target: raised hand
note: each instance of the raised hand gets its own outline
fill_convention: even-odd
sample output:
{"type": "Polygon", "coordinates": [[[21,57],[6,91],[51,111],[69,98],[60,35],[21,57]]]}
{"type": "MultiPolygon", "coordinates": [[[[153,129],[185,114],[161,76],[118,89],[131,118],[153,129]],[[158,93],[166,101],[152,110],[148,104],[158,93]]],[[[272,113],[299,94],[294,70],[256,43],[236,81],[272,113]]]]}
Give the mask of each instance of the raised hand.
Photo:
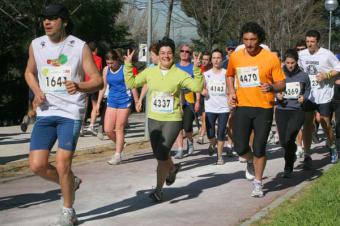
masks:
{"type": "Polygon", "coordinates": [[[194,67],[199,67],[201,63],[200,60],[201,56],[201,52],[200,51],[198,55],[193,55],[193,61],[194,67]]]}
{"type": "Polygon", "coordinates": [[[133,50],[130,54],[130,50],[128,48],[127,53],[128,54],[124,56],[124,62],[125,64],[130,63],[132,63],[132,59],[135,52],[135,50],[133,50]]]}

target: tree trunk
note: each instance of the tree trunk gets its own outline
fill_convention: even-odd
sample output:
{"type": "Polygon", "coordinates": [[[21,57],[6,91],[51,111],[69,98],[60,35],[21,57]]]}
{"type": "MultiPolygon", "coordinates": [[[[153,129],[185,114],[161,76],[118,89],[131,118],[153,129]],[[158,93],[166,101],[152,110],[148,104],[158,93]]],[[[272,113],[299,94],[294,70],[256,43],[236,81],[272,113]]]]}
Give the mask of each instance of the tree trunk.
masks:
{"type": "Polygon", "coordinates": [[[167,18],[166,26],[165,37],[169,37],[170,32],[171,20],[172,13],[174,0],[168,0],[169,4],[169,8],[167,18]]]}

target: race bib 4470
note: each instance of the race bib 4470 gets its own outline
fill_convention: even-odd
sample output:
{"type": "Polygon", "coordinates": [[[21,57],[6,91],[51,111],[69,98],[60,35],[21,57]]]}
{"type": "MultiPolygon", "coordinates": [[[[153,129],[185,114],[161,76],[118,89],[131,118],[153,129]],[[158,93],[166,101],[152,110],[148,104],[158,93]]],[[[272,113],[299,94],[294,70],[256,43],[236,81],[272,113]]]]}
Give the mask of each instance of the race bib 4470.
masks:
{"type": "Polygon", "coordinates": [[[60,66],[56,67],[46,66],[41,68],[42,80],[42,84],[40,84],[41,87],[45,93],[67,93],[67,91],[65,85],[66,80],[71,80],[71,67],[69,66],[60,66]]]}
{"type": "Polygon", "coordinates": [[[257,66],[253,66],[251,67],[240,67],[236,68],[237,77],[239,82],[240,87],[255,87],[260,86],[260,82],[259,71],[257,66]]]}
{"type": "Polygon", "coordinates": [[[173,112],[174,102],[174,96],[167,92],[155,92],[153,95],[151,105],[151,110],[152,112],[161,113],[171,113],[173,112]]]}

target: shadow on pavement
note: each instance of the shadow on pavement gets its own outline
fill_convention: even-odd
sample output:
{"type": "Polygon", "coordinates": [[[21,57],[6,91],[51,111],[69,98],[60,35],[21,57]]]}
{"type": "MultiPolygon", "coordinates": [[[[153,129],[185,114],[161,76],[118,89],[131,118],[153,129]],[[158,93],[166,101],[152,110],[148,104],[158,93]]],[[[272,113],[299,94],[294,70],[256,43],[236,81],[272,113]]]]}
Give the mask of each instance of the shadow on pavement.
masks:
{"type": "Polygon", "coordinates": [[[44,203],[55,201],[60,199],[60,195],[61,195],[60,189],[54,189],[56,190],[51,190],[44,193],[30,193],[11,196],[4,197],[0,197],[0,210],[5,210],[13,208],[27,208],[31,206],[38,205],[44,203]]]}
{"type": "Polygon", "coordinates": [[[13,156],[0,157],[0,165],[3,165],[8,163],[9,162],[16,161],[21,159],[25,159],[28,158],[28,154],[23,154],[19,155],[13,156]]]}
{"type": "MultiPolygon", "coordinates": [[[[233,180],[243,178],[243,172],[239,171],[229,174],[211,174],[201,175],[202,179],[191,183],[184,187],[172,188],[165,188],[164,191],[165,195],[165,199],[163,203],[168,202],[171,204],[186,200],[193,199],[199,196],[204,190],[222,185],[227,183],[233,180]]],[[[90,221],[113,217],[119,215],[136,211],[155,205],[148,196],[151,190],[141,190],[136,192],[136,196],[122,200],[122,201],[104,206],[84,213],[78,214],[77,215],[79,219],[79,224],[81,224],[90,221]]]]}
{"type": "MultiPolygon", "coordinates": [[[[323,148],[312,149],[314,150],[312,152],[317,150],[318,153],[322,153],[324,157],[320,158],[322,159],[313,160],[313,169],[311,170],[303,170],[303,163],[298,160],[295,163],[295,165],[293,173],[292,178],[282,178],[282,172],[277,174],[275,178],[267,183],[264,184],[264,192],[267,193],[273,192],[279,190],[281,190],[298,185],[299,184],[304,181],[311,181],[319,177],[323,174],[323,172],[321,168],[331,163],[330,162],[330,161],[327,148],[323,147],[323,148]]],[[[284,159],[281,160],[284,161],[284,159]]]]}

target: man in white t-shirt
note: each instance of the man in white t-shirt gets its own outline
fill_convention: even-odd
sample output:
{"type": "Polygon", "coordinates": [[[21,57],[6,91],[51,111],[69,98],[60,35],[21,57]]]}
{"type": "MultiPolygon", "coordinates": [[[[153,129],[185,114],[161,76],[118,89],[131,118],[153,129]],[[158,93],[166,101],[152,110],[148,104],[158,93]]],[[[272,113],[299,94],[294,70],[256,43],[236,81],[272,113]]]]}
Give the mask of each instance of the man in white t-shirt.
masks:
{"type": "Polygon", "coordinates": [[[33,103],[37,108],[37,117],[36,122],[32,131],[30,147],[29,162],[31,170],[38,175],[47,180],[60,184],[63,198],[63,206],[60,217],[56,225],[61,226],[71,226],[75,225],[77,221],[76,214],[73,208],[73,204],[75,196],[75,192],[79,187],[81,180],[73,174],[71,167],[72,159],[81,127],[81,120],[85,111],[85,92],[93,92],[98,90],[103,86],[103,81],[93,60],[91,51],[85,42],[71,35],[72,22],[70,21],[68,9],[60,4],[51,4],[43,9],[41,16],[44,30],[46,35],[40,37],[33,40],[29,49],[29,57],[25,73],[25,79],[35,95],[33,103]],[[49,163],[49,153],[58,138],[58,147],[56,155],[56,167],[49,163]],[[89,76],[89,80],[84,83],[84,72],[89,76]]]}
{"type": "Polygon", "coordinates": [[[337,153],[334,140],[334,136],[331,125],[331,116],[332,114],[331,103],[334,91],[334,76],[338,74],[340,70],[340,63],[332,52],[319,46],[320,34],[317,30],[311,30],[306,33],[306,43],[307,49],[303,50],[299,52],[299,65],[309,76],[311,84],[311,92],[309,98],[304,104],[305,114],[305,119],[303,129],[303,141],[305,150],[304,165],[304,169],[311,169],[312,165],[312,160],[310,156],[310,150],[312,139],[312,134],[315,128],[313,124],[315,111],[319,112],[320,116],[320,122],[324,130],[327,137],[327,144],[330,150],[331,162],[334,163],[337,161],[337,153]]]}

